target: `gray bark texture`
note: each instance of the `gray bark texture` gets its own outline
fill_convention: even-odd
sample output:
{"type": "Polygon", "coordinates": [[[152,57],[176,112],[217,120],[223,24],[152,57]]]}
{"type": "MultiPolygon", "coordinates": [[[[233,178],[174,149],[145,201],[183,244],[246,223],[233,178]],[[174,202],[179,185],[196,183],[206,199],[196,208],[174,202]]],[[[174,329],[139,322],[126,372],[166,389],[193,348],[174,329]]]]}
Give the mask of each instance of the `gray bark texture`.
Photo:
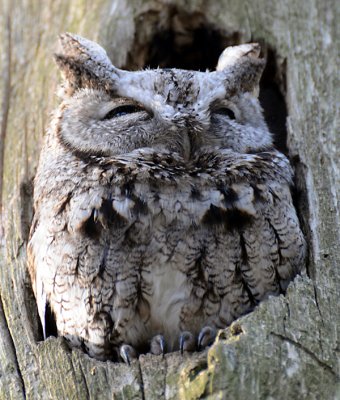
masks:
{"type": "Polygon", "coordinates": [[[0,115],[2,126],[6,117],[6,136],[3,175],[3,218],[4,232],[0,238],[1,251],[0,260],[0,399],[250,399],[340,399],[339,375],[340,289],[340,137],[337,128],[339,109],[339,42],[339,3],[335,0],[219,0],[132,0],[106,0],[86,1],[38,0],[12,1],[0,0],[0,101],[9,104],[8,116],[0,115]],[[229,36],[237,33],[238,42],[263,41],[275,51],[277,62],[285,68],[287,86],[283,89],[288,111],[287,126],[289,156],[295,168],[299,195],[297,202],[302,225],[309,244],[309,258],[306,270],[289,287],[286,296],[271,298],[263,303],[252,313],[240,319],[220,334],[214,345],[207,351],[190,355],[169,354],[164,358],[148,355],[142,356],[130,366],[93,360],[78,350],[70,350],[61,338],[50,338],[42,343],[37,322],[38,318],[25,263],[28,228],[31,217],[32,178],[36,167],[43,134],[47,126],[50,112],[57,103],[55,92],[58,80],[58,73],[52,58],[58,34],[67,31],[78,33],[104,45],[116,66],[140,67],[149,49],[147,45],[160,30],[179,29],[179,20],[187,22],[187,29],[198,20],[229,36]],[[8,44],[11,48],[10,75],[8,71],[8,44]]]}

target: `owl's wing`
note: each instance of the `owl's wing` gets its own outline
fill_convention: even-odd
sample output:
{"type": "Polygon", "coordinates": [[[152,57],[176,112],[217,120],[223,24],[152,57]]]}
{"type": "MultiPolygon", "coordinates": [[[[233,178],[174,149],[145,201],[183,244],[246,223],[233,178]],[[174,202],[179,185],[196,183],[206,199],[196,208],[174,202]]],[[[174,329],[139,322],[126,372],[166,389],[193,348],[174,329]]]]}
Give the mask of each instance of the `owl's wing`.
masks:
{"type": "Polygon", "coordinates": [[[254,212],[247,211],[251,217],[246,225],[239,230],[242,257],[241,274],[256,303],[271,294],[284,293],[289,283],[301,270],[305,258],[306,244],[299,226],[299,221],[292,201],[289,182],[268,179],[263,183],[249,183],[247,188],[252,191],[253,195],[249,203],[253,205],[254,212]]]}
{"type": "MultiPolygon", "coordinates": [[[[278,294],[285,291],[290,281],[300,272],[303,265],[306,253],[306,244],[299,225],[299,221],[293,203],[290,190],[292,179],[292,170],[286,157],[279,152],[273,151],[254,154],[237,154],[229,151],[225,151],[210,160],[208,165],[213,166],[213,172],[216,189],[211,191],[212,196],[210,203],[200,204],[205,212],[201,222],[224,223],[229,235],[239,237],[235,252],[240,254],[240,261],[235,263],[235,271],[234,282],[241,280],[254,304],[271,294],[278,294]],[[240,277],[236,272],[240,268],[240,277]]],[[[220,274],[222,274],[226,263],[222,263],[220,274]]],[[[209,170],[205,164],[204,171],[209,170]]],[[[231,283],[226,281],[226,285],[231,283]]]]}
{"type": "Polygon", "coordinates": [[[285,291],[289,283],[297,273],[301,271],[306,254],[306,243],[300,228],[296,211],[294,207],[289,186],[287,185],[280,185],[276,183],[272,183],[267,192],[268,198],[268,206],[263,210],[263,214],[269,229],[274,236],[277,244],[278,252],[278,265],[276,270],[281,290],[285,291]]]}
{"type": "Polygon", "coordinates": [[[85,228],[87,223],[97,217],[99,221],[105,224],[105,219],[100,220],[102,216],[99,212],[101,208],[103,201],[107,196],[104,188],[92,188],[86,187],[82,190],[74,188],[65,194],[64,188],[57,187],[58,183],[54,182],[48,187],[36,189],[35,215],[31,226],[30,237],[27,250],[28,269],[37,303],[38,311],[42,326],[44,338],[46,338],[46,315],[51,295],[57,284],[56,277],[63,274],[69,281],[65,286],[66,291],[72,283],[72,274],[76,269],[77,251],[81,252],[87,245],[86,241],[82,242],[80,232],[85,228]],[[47,191],[40,197],[39,189],[47,191]],[[79,237],[79,240],[73,239],[79,237]],[[60,271],[65,269],[64,273],[60,271]],[[77,244],[75,247],[74,240],[77,244]]]}
{"type": "Polygon", "coordinates": [[[41,269],[39,265],[40,258],[43,257],[43,253],[46,248],[45,243],[45,237],[41,236],[39,238],[39,232],[37,232],[38,220],[35,214],[31,228],[30,235],[31,239],[28,244],[27,251],[27,258],[28,270],[31,278],[32,286],[36,298],[37,304],[38,312],[42,327],[43,333],[43,338],[46,339],[46,313],[47,301],[46,292],[44,288],[43,278],[41,275],[41,269]],[[34,240],[31,238],[34,237],[34,240]]]}

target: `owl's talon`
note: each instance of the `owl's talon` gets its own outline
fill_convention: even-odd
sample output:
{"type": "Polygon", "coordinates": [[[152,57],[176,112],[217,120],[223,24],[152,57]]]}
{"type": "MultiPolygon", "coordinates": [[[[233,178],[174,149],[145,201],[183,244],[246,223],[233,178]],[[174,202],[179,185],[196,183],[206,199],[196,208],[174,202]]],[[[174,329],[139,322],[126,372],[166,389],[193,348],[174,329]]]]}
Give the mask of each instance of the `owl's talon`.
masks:
{"type": "Polygon", "coordinates": [[[121,346],[119,351],[120,353],[120,355],[124,362],[130,366],[131,365],[131,361],[138,358],[138,355],[136,351],[132,346],[125,344],[121,346]]]}
{"type": "Polygon", "coordinates": [[[206,348],[206,347],[211,345],[214,341],[216,336],[216,330],[213,328],[209,326],[206,326],[201,329],[201,330],[198,337],[198,345],[197,343],[198,350],[200,350],[206,348]]]}
{"type": "Polygon", "coordinates": [[[196,346],[195,345],[195,339],[193,334],[192,333],[188,331],[185,331],[181,333],[180,338],[180,351],[182,356],[183,354],[183,352],[186,351],[194,351],[196,346]]]}
{"type": "Polygon", "coordinates": [[[160,334],[155,336],[151,339],[150,346],[150,353],[156,355],[161,355],[161,353],[164,359],[165,349],[165,340],[163,336],[163,335],[160,334]]]}
{"type": "Polygon", "coordinates": [[[95,223],[98,221],[99,213],[100,212],[96,209],[94,209],[93,212],[93,219],[95,223]]]}

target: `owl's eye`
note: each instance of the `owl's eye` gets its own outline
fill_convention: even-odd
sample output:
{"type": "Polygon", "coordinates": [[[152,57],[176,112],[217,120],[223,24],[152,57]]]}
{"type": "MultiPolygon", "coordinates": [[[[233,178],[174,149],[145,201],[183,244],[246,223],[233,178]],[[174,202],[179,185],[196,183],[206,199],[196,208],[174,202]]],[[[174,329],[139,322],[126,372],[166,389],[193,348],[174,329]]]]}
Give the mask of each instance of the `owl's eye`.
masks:
{"type": "Polygon", "coordinates": [[[225,107],[221,107],[214,111],[217,114],[229,117],[229,119],[235,120],[235,113],[229,108],[225,107]]]}
{"type": "Polygon", "coordinates": [[[126,105],[122,105],[115,108],[111,110],[107,113],[103,119],[103,120],[115,118],[123,116],[129,114],[138,113],[136,112],[144,111],[144,109],[136,105],[130,104],[126,105]]]}

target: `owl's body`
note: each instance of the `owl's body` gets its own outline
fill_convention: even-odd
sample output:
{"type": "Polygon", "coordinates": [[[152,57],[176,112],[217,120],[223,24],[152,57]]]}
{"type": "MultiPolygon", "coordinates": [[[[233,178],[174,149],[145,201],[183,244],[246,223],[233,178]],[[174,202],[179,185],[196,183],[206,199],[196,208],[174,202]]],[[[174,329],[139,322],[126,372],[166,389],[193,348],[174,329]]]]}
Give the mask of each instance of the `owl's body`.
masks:
{"type": "Polygon", "coordinates": [[[256,97],[257,84],[263,65],[255,45],[247,45],[229,49],[221,59],[216,72],[199,72],[176,70],[121,71],[113,67],[100,47],[77,36],[65,35],[63,39],[63,53],[56,58],[66,77],[64,99],[51,124],[42,153],[35,182],[35,213],[28,250],[30,272],[43,326],[47,303],[55,315],[58,332],[74,346],[85,348],[90,355],[100,359],[113,358],[119,346],[126,344],[144,350],[157,334],[163,335],[169,351],[178,349],[180,332],[189,331],[196,337],[204,327],[224,328],[269,295],[283,293],[291,279],[298,273],[304,263],[305,245],[290,195],[292,172],[286,157],[274,149],[256,97]]]}

